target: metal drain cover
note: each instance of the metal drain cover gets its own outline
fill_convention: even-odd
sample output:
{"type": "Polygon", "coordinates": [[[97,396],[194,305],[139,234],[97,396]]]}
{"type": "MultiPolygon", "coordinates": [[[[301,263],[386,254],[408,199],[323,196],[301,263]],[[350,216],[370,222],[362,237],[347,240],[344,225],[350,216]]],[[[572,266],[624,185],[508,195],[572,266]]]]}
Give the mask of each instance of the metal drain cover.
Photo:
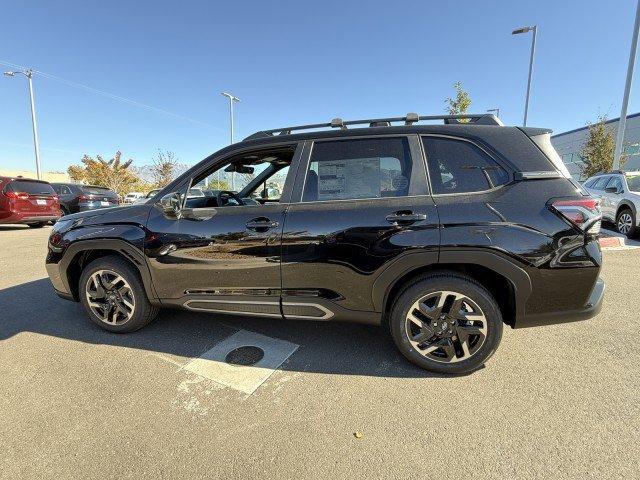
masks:
{"type": "Polygon", "coordinates": [[[225,358],[226,363],[241,366],[249,366],[254,365],[264,357],[264,350],[255,346],[243,346],[230,351],[225,358]]]}

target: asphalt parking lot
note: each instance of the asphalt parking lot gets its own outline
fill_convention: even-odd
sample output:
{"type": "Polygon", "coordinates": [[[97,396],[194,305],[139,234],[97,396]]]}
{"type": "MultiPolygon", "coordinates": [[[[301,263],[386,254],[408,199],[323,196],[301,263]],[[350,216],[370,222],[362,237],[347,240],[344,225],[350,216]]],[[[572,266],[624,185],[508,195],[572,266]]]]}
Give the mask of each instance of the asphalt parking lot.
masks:
{"type": "Polygon", "coordinates": [[[608,285],[603,311],[597,318],[585,322],[518,331],[506,330],[500,348],[485,368],[465,377],[438,377],[411,366],[397,352],[381,328],[347,324],[288,322],[166,311],[153,324],[131,335],[110,334],[89,323],[79,305],[61,300],[53,292],[45,273],[44,256],[49,227],[40,230],[0,225],[0,446],[0,478],[136,477],[279,478],[613,478],[638,478],[640,398],[639,333],[640,315],[640,249],[607,251],[602,275],[608,285]],[[257,333],[298,346],[288,359],[251,394],[214,382],[185,367],[193,360],[240,331],[257,333]]]}

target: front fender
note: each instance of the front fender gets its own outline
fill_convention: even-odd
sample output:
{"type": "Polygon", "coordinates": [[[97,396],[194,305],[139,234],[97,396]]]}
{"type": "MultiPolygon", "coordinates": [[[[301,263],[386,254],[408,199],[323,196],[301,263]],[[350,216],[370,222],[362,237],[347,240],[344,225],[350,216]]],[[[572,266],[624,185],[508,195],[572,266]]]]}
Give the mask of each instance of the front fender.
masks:
{"type": "Polygon", "coordinates": [[[54,286],[59,292],[71,294],[76,302],[78,298],[76,287],[71,284],[71,276],[75,278],[74,267],[80,256],[90,251],[113,252],[125,258],[135,266],[140,274],[148,298],[154,303],[158,303],[158,298],[152,283],[149,269],[143,251],[146,232],[141,226],[133,225],[92,225],[66,232],[62,240],[65,246],[64,251],[58,254],[51,251],[47,257],[47,270],[54,286]]]}

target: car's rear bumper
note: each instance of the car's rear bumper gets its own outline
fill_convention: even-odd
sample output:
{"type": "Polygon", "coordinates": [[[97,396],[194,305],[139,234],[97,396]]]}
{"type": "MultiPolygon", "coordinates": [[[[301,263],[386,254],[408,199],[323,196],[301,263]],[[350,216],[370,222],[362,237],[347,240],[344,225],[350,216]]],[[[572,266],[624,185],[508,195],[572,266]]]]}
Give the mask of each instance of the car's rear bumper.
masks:
{"type": "Polygon", "coordinates": [[[0,223],[13,224],[19,224],[38,223],[51,221],[55,221],[59,219],[61,215],[60,213],[56,214],[49,212],[44,213],[15,213],[9,216],[5,217],[0,220],[0,223]]]}
{"type": "Polygon", "coordinates": [[[576,310],[562,311],[531,315],[525,315],[516,322],[515,328],[522,328],[547,325],[585,320],[593,317],[599,313],[601,309],[604,296],[605,284],[603,280],[599,278],[595,284],[587,302],[583,308],[576,310]]]}

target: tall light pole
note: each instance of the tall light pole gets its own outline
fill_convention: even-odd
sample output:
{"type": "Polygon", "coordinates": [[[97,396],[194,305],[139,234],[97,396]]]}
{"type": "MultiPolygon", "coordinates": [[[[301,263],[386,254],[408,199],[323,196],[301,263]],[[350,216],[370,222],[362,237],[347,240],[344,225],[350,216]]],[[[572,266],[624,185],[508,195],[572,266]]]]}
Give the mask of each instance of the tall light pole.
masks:
{"type": "Polygon", "coordinates": [[[31,112],[35,154],[36,164],[36,176],[39,181],[41,178],[40,158],[39,151],[39,145],[37,129],[37,124],[35,108],[35,103],[32,80],[33,76],[33,71],[29,69],[25,71],[8,71],[4,72],[4,76],[13,77],[18,73],[24,75],[28,80],[30,99],[31,112]]]}
{"type": "MultiPolygon", "coordinates": [[[[221,92],[221,94],[229,99],[230,113],[230,144],[233,144],[234,140],[234,110],[233,108],[234,102],[240,102],[241,100],[237,97],[229,93],[225,92],[221,92]]],[[[232,182],[231,189],[235,191],[235,172],[232,172],[231,178],[232,182]]]]}
{"type": "Polygon", "coordinates": [[[527,121],[528,111],[530,96],[530,91],[532,79],[532,75],[535,52],[536,39],[537,33],[537,26],[534,25],[520,28],[512,31],[512,35],[524,34],[528,32],[533,31],[530,57],[529,68],[528,80],[527,85],[525,105],[523,126],[527,126],[527,121]]]}
{"type": "Polygon", "coordinates": [[[637,5],[636,14],[633,37],[631,46],[625,87],[620,117],[618,124],[615,150],[613,162],[613,170],[618,170],[620,166],[620,158],[622,150],[626,125],[627,110],[630,91],[633,77],[635,60],[637,48],[640,23],[640,0],[639,0],[637,5]]]}

